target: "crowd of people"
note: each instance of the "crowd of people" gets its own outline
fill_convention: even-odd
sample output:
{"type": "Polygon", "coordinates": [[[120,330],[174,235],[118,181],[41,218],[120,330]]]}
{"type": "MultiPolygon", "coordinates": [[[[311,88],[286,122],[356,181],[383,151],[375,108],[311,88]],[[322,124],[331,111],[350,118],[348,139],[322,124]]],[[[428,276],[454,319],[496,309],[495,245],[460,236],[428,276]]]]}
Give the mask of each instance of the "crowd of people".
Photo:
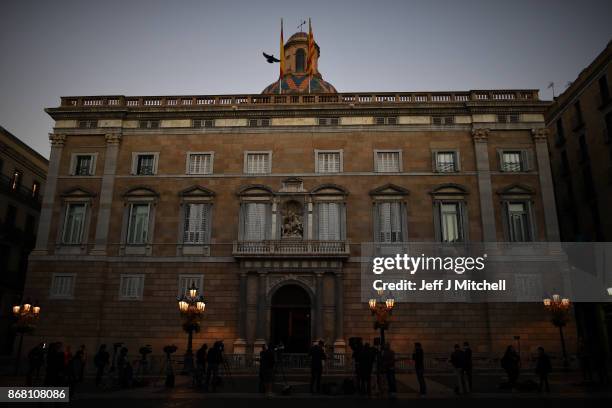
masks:
{"type": "MultiPolygon", "coordinates": [[[[348,342],[352,350],[354,377],[345,381],[343,385],[344,394],[357,393],[364,395],[385,394],[393,398],[397,392],[396,363],[399,359],[388,341],[382,345],[376,338],[373,346],[357,337],[348,342]]],[[[28,368],[25,385],[69,386],[71,395],[83,380],[88,358],[86,347],[82,344],[74,354],[70,346],[56,342],[38,344],[28,354],[28,368]]],[[[128,388],[138,384],[141,377],[145,375],[148,367],[147,355],[152,352],[150,346],[140,347],[141,360],[130,361],[127,348],[121,343],[114,343],[112,349],[112,356],[105,343],[101,345],[92,360],[95,370],[95,386],[107,388],[113,386],[128,388]]],[[[218,341],[210,348],[205,343],[196,351],[193,372],[193,386],[208,392],[215,392],[221,383],[220,367],[230,370],[224,359],[224,346],[222,341],[218,341]]],[[[468,341],[461,346],[456,343],[448,359],[455,378],[454,392],[459,396],[473,392],[473,353],[468,341]]],[[[289,390],[283,369],[282,356],[283,346],[270,347],[264,344],[259,353],[259,391],[272,397],[273,386],[278,374],[282,375],[286,386],[285,391],[289,390]]],[[[324,342],[320,340],[311,347],[308,353],[310,365],[310,392],[314,394],[322,393],[322,379],[325,362],[328,358],[324,342]]],[[[500,365],[508,379],[501,387],[512,390],[519,389],[519,378],[521,370],[521,357],[513,346],[509,344],[500,360],[500,365]]],[[[425,352],[421,343],[416,342],[411,357],[404,358],[413,367],[421,397],[427,395],[425,352]]],[[[550,392],[549,375],[552,370],[551,359],[543,348],[539,346],[535,360],[534,369],[538,382],[535,386],[541,392],[550,392]]],[[[578,355],[585,380],[590,376],[590,362],[583,353],[578,355]]]]}

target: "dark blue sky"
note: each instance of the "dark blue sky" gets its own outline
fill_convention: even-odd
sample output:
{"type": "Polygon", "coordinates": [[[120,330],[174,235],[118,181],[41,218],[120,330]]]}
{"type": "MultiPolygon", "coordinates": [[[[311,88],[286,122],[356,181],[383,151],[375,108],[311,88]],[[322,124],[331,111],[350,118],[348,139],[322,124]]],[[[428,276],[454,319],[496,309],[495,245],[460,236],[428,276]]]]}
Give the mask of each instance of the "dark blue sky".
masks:
{"type": "Polygon", "coordinates": [[[493,0],[451,1],[424,0],[420,1],[329,1],[160,1],[61,1],[1,0],[0,5],[0,124],[47,157],[49,149],[47,135],[53,123],[42,109],[59,104],[60,95],[125,94],[129,95],[258,93],[277,77],[278,66],[265,63],[261,51],[278,54],[279,18],[285,18],[285,38],[296,31],[300,18],[312,17],[315,39],[321,48],[320,71],[340,92],[381,91],[463,90],[489,88],[540,88],[543,100],[552,98],[547,83],[554,80],[559,93],[601,51],[612,37],[612,1],[493,0]]]}

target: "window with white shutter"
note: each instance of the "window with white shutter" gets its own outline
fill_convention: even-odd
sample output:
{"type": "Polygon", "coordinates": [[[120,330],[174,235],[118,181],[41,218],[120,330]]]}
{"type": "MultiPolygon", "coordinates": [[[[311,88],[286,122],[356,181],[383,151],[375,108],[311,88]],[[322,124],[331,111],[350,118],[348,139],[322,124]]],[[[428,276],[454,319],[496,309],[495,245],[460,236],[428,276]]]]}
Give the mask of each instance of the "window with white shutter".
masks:
{"type": "Polygon", "coordinates": [[[212,174],[212,153],[189,153],[188,174],[212,174]]]}
{"type": "Polygon", "coordinates": [[[442,242],[459,242],[463,240],[462,222],[460,208],[460,203],[440,203],[440,210],[441,238],[442,242]]]}
{"type": "Polygon", "coordinates": [[[246,153],[246,162],[245,169],[247,174],[265,174],[269,173],[271,168],[270,163],[271,155],[267,152],[260,152],[256,153],[246,153]]]}
{"type": "Polygon", "coordinates": [[[178,290],[178,296],[181,297],[187,295],[187,292],[193,284],[198,289],[198,293],[203,293],[203,275],[193,274],[186,274],[184,275],[179,275],[178,290]]]}
{"type": "Polygon", "coordinates": [[[341,164],[342,160],[340,151],[317,151],[317,156],[316,171],[319,173],[338,173],[342,171],[342,168],[341,164]]]}
{"type": "Polygon", "coordinates": [[[150,204],[131,204],[130,209],[128,228],[128,233],[127,244],[143,244],[147,243],[148,237],[149,222],[150,204]]]}
{"type": "Polygon", "coordinates": [[[72,245],[81,244],[83,237],[83,233],[85,225],[86,205],[85,203],[70,203],[67,204],[62,235],[62,243],[68,245],[72,245]]]}
{"type": "Polygon", "coordinates": [[[509,240],[511,242],[527,242],[532,241],[530,223],[527,205],[523,202],[506,202],[507,209],[509,240]]]}
{"type": "Polygon", "coordinates": [[[520,172],[525,170],[525,167],[523,157],[524,154],[520,151],[503,151],[502,154],[502,171],[507,172],[520,172]]]}
{"type": "Polygon", "coordinates": [[[390,203],[388,202],[378,203],[379,229],[379,242],[401,242],[402,240],[401,203],[397,202],[390,203]]]}
{"type": "Polygon", "coordinates": [[[51,284],[50,293],[50,297],[55,298],[72,298],[74,293],[74,287],[76,275],[72,273],[62,274],[58,273],[53,275],[51,284]]]}
{"type": "Polygon", "coordinates": [[[185,205],[184,236],[184,243],[189,244],[203,244],[207,242],[209,234],[210,222],[210,204],[200,203],[190,203],[185,205]]]}
{"type": "Polygon", "coordinates": [[[245,228],[244,239],[248,241],[261,241],[265,240],[266,218],[266,214],[267,204],[263,203],[246,203],[245,218],[245,228]]]}
{"type": "Polygon", "coordinates": [[[399,151],[376,151],[376,172],[401,172],[401,156],[399,151]]]}
{"type": "Polygon", "coordinates": [[[456,153],[452,151],[446,151],[442,152],[436,152],[435,156],[436,164],[436,172],[453,172],[457,171],[456,153]]]}
{"type": "Polygon", "coordinates": [[[138,300],[142,299],[143,290],[144,286],[144,275],[140,274],[122,274],[120,278],[120,283],[119,298],[123,300],[138,300]]]}
{"type": "Polygon", "coordinates": [[[341,224],[340,208],[341,204],[337,203],[318,203],[318,240],[341,240],[341,224]]]}

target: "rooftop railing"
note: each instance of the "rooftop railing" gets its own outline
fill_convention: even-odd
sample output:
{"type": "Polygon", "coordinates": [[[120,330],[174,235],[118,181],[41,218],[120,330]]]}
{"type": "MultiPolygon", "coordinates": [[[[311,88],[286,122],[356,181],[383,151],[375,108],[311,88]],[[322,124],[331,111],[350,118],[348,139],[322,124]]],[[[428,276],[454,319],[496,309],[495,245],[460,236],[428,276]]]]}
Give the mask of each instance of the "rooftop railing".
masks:
{"type": "Polygon", "coordinates": [[[284,95],[280,94],[209,95],[191,96],[77,96],[61,98],[61,107],[88,108],[113,107],[144,108],[176,107],[185,106],[197,108],[199,106],[217,106],[226,107],[250,105],[331,104],[380,105],[434,103],[460,103],[474,101],[539,101],[538,90],[474,90],[462,92],[418,92],[396,93],[359,93],[284,95]]]}

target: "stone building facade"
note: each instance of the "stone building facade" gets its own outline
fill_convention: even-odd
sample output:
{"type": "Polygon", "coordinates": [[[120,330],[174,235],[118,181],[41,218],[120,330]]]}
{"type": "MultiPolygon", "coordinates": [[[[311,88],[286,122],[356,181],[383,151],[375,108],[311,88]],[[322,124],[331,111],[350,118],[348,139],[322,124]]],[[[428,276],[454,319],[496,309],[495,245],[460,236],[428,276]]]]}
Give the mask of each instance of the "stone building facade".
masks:
{"type": "MultiPolygon", "coordinates": [[[[291,351],[300,352],[313,340],[321,337],[338,352],[345,351],[349,337],[359,336],[369,340],[376,335],[367,304],[360,299],[360,243],[376,241],[559,241],[544,118],[547,103],[539,100],[536,90],[479,90],[456,92],[339,93],[316,72],[317,93],[309,93],[295,48],[307,46],[300,32],[287,41],[287,76],[265,88],[270,92],[256,95],[62,97],[60,106],[46,110],[56,123],[50,137],[52,144],[49,175],[37,245],[28,276],[28,290],[42,301],[44,314],[36,335],[90,346],[122,340],[132,347],[186,342],[175,300],[192,281],[203,291],[207,308],[196,343],[225,339],[228,350],[238,353],[251,352],[258,343],[283,341],[291,351]],[[521,221],[509,228],[509,216],[521,221]]],[[[541,304],[398,304],[388,336],[398,351],[407,351],[413,341],[421,341],[430,352],[445,352],[456,342],[470,340],[476,351],[498,353],[519,334],[526,348],[541,345],[558,351],[558,336],[541,304]]]]}
{"type": "Polygon", "coordinates": [[[12,306],[21,302],[27,271],[28,257],[35,244],[37,227],[41,206],[41,197],[44,190],[48,161],[7,130],[0,126],[0,287],[0,354],[7,355],[13,352],[14,333],[11,326],[13,322],[12,306]]]}

